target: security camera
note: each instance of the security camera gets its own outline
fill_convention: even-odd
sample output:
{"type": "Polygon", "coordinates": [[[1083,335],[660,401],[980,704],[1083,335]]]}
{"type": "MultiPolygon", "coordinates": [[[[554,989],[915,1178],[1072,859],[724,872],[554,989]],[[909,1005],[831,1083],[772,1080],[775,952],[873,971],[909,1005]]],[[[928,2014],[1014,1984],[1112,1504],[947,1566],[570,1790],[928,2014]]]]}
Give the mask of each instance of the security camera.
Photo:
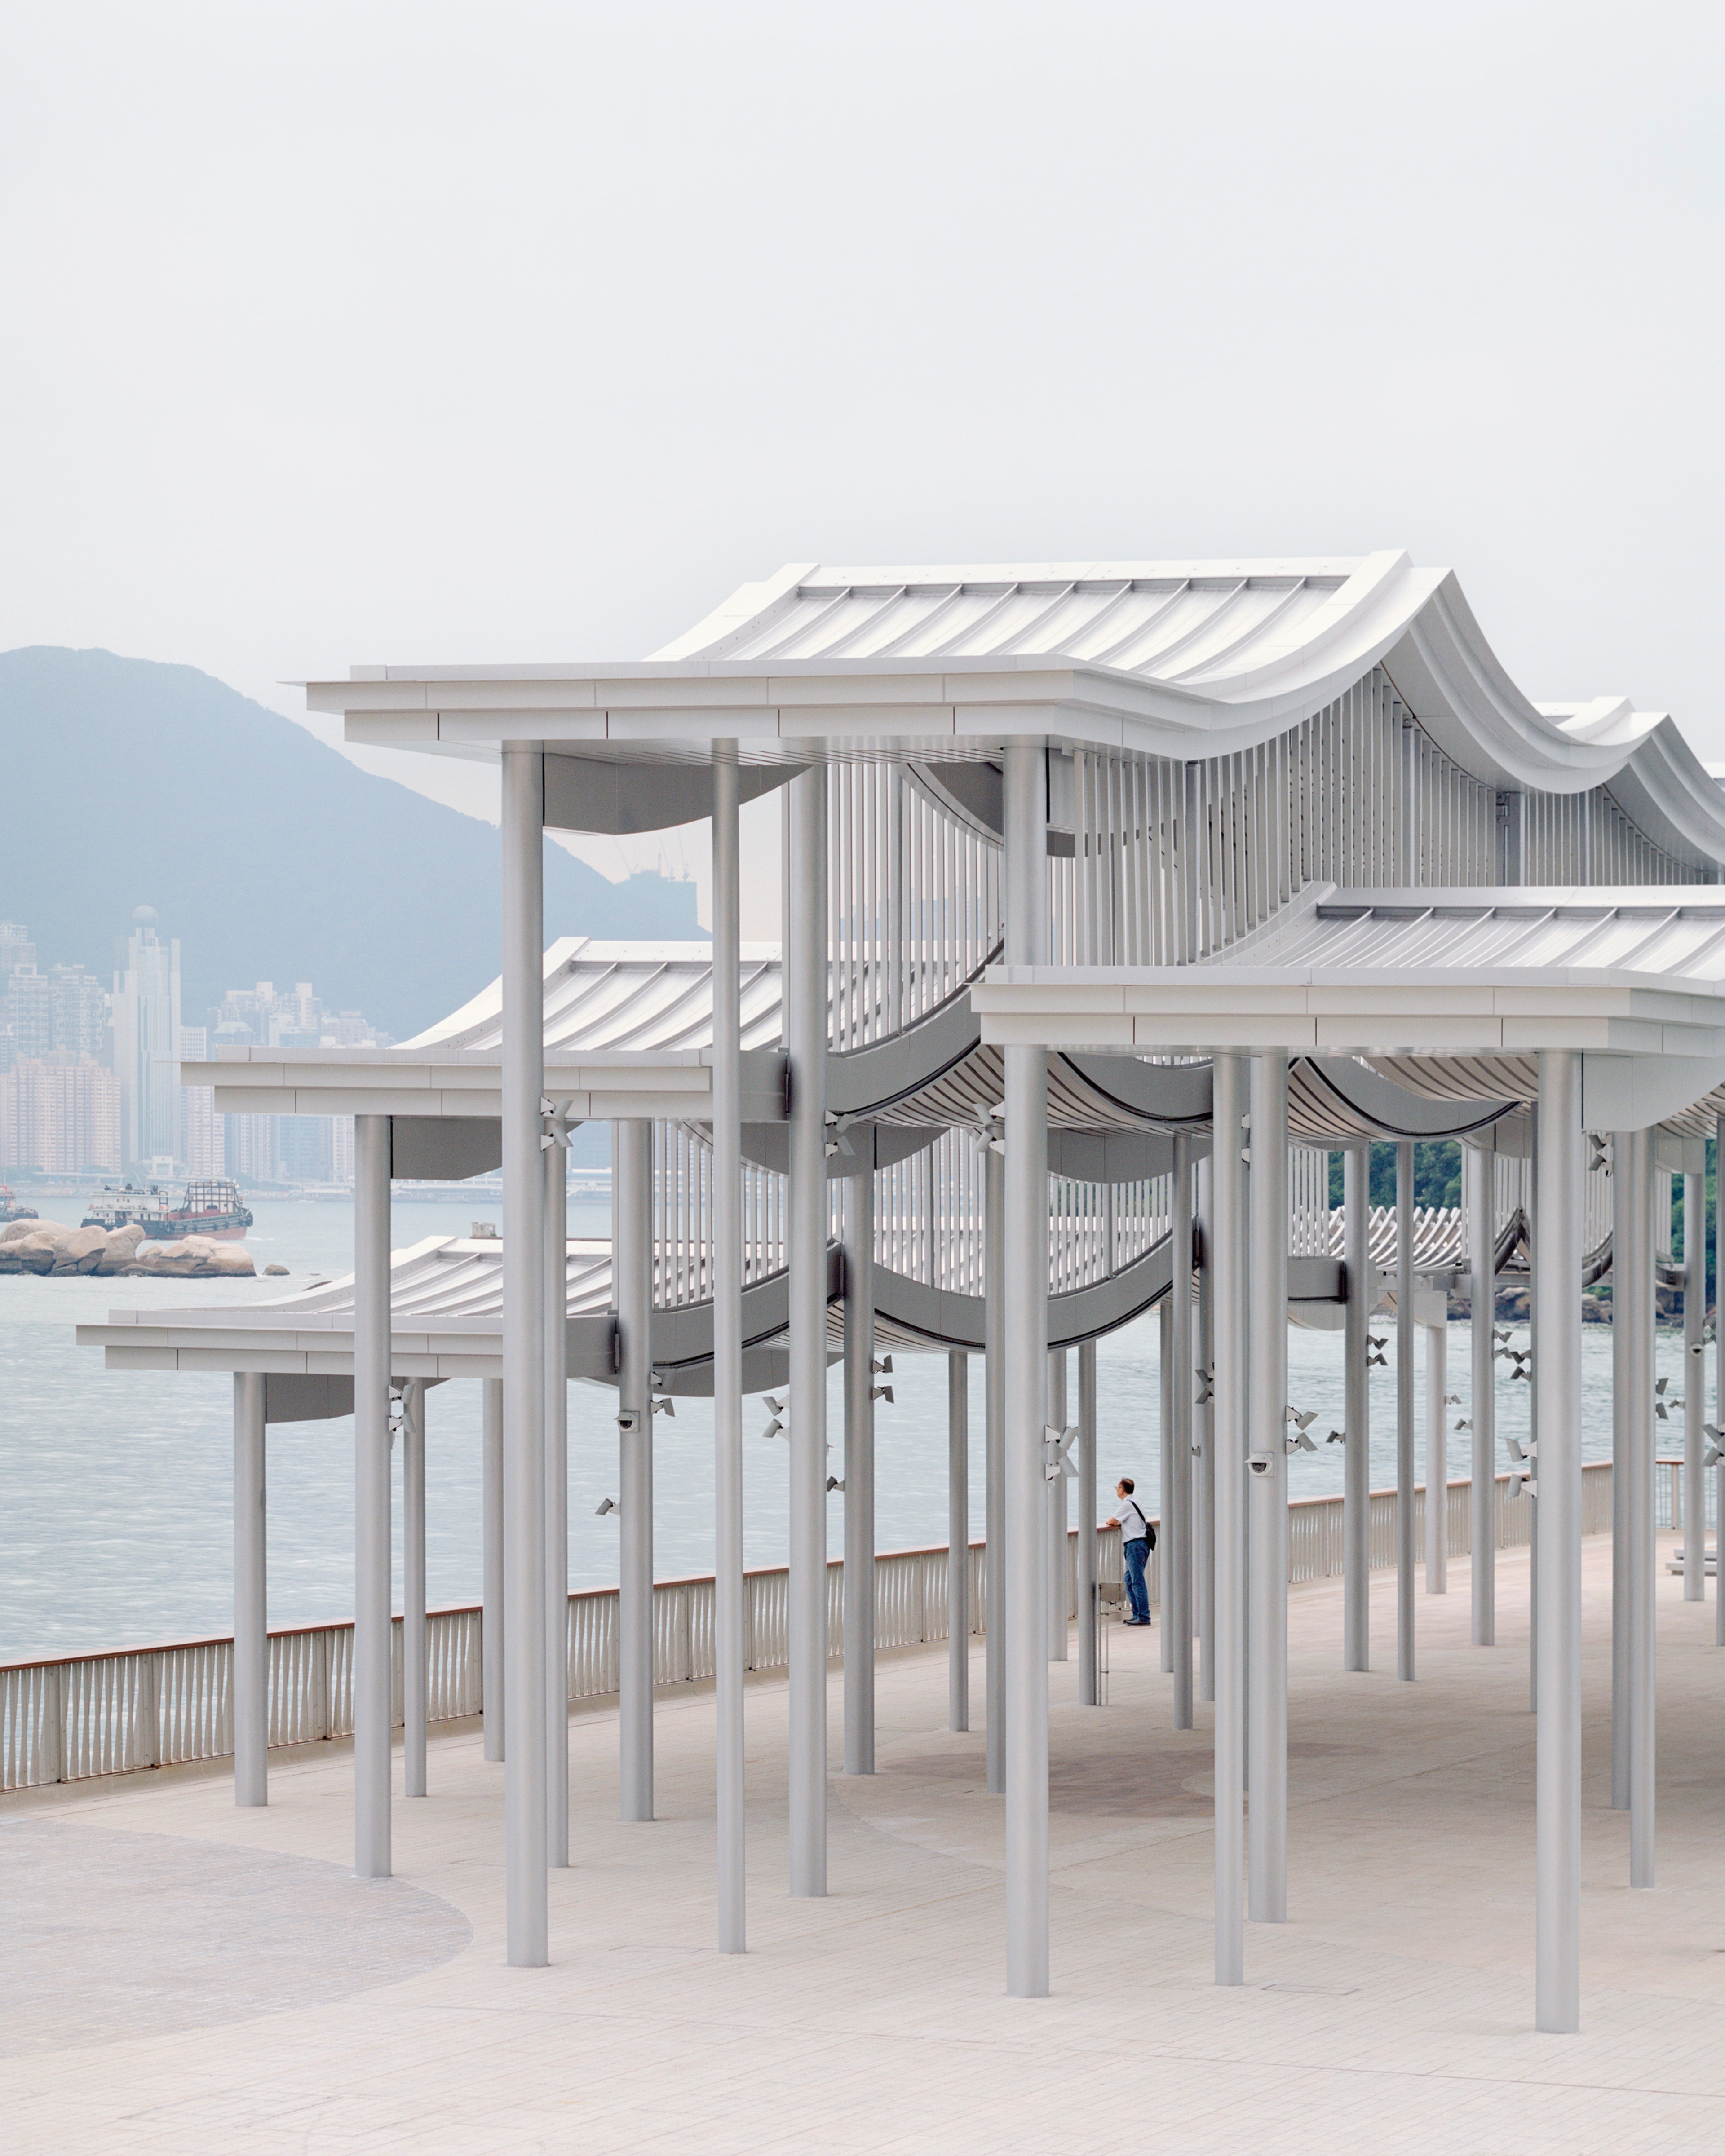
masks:
{"type": "Polygon", "coordinates": [[[1254,1453],[1247,1456],[1247,1466],[1253,1476],[1261,1478],[1271,1475],[1273,1463],[1270,1456],[1263,1454],[1254,1453]]]}

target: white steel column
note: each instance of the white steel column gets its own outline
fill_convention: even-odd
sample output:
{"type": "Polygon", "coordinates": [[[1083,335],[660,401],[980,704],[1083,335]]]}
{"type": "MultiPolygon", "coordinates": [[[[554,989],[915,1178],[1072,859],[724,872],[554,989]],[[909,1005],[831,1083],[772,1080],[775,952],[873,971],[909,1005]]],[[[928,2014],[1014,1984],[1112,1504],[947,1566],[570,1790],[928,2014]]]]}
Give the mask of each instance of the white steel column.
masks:
{"type": "Polygon", "coordinates": [[[354,1422],[356,1482],[353,1681],[356,1871],[362,1877],[387,1877],[391,1871],[392,1629],[390,1419],[391,1334],[389,1119],[381,1115],[355,1117],[354,1422]]]}
{"type": "Polygon", "coordinates": [[[1369,1147],[1362,1143],[1348,1148],[1343,1156],[1344,1254],[1347,1301],[1344,1307],[1343,1549],[1344,1596],[1343,1671],[1361,1673],[1369,1669],[1370,1468],[1370,1393],[1368,1338],[1375,1281],[1369,1250],[1369,1147]]]}
{"type": "Polygon", "coordinates": [[[1475,1645],[1491,1645],[1495,1640],[1495,1554],[1496,1526],[1495,1362],[1493,1350],[1496,1296],[1494,1192],[1494,1155],[1482,1148],[1462,1147],[1469,1212],[1471,1283],[1470,1512],[1471,1637],[1475,1645]]]}
{"type": "MultiPolygon", "coordinates": [[[[1628,1245],[1623,1274],[1627,1420],[1625,1442],[1627,1635],[1625,1717],[1627,1738],[1631,1887],[1651,1888],[1655,1883],[1656,1730],[1656,1563],[1655,1481],[1656,1292],[1654,1210],[1655,1195],[1665,1196],[1665,1178],[1655,1173],[1655,1132],[1645,1129],[1631,1133],[1628,1143],[1628,1245]]],[[[1543,1444],[1540,1461],[1543,1501],[1547,1489],[1543,1444]]]]}
{"type": "MultiPolygon", "coordinates": [[[[1722,1554],[1716,1555],[1716,1644],[1725,1647],[1725,1442],[1715,1442],[1719,1458],[1716,1467],[1716,1550],[1722,1554]]],[[[1719,1299],[1718,1283],[1725,1280],[1725,1112],[1716,1116],[1714,1235],[1716,1278],[1716,1312],[1719,1299]]],[[[1716,1425],[1725,1430],[1725,1323],[1716,1321],[1714,1417],[1716,1425]]]]}
{"type": "MultiPolygon", "coordinates": [[[[1049,1989],[1048,1876],[1049,1847],[1045,1422],[1049,1224],[1045,1048],[1014,1045],[1004,1049],[1007,1145],[1004,1201],[1005,1287],[1004,1298],[1005,1509],[1007,1989],[1010,1996],[1043,1997],[1049,1989]]],[[[1004,960],[1009,966],[1046,963],[1048,904],[1045,752],[1041,748],[1009,743],[1004,753],[1004,960]]]]}
{"type": "Polygon", "coordinates": [[[1444,1594],[1447,1587],[1447,1428],[1445,1418],[1445,1390],[1447,1381],[1447,1332],[1445,1325],[1426,1326],[1425,1556],[1425,1591],[1430,1594],[1444,1594]]]}
{"type": "Polygon", "coordinates": [[[956,1732],[969,1730],[969,1640],[971,1622],[969,1577],[968,1357],[961,1352],[948,1354],[948,1543],[947,1609],[949,1647],[949,1728],[956,1732]]]}
{"type": "Polygon", "coordinates": [[[506,742],[501,753],[502,956],[501,1089],[503,1185],[504,1511],[507,1753],[505,1804],[508,1964],[542,1967],[548,1959],[544,1696],[545,1526],[542,1096],[543,1070],[542,884],[543,757],[536,749],[506,742]]]}
{"type": "Polygon", "coordinates": [[[712,838],[713,1040],[712,1275],[714,1297],[714,1429],[716,1498],[715,1645],[718,1946],[721,1953],[746,1951],[744,1684],[746,1645],[742,1419],[742,1226],[741,1167],[740,860],[738,775],[734,742],[716,744],[712,838]]]}
{"type": "Polygon", "coordinates": [[[1397,1458],[1395,1519],[1397,1563],[1397,1674],[1399,1680],[1410,1682],[1414,1678],[1414,1523],[1415,1476],[1414,1424],[1414,1148],[1411,1142],[1398,1142],[1396,1152],[1397,1277],[1397,1458]]]}
{"type": "Polygon", "coordinates": [[[484,1379],[482,1386],[482,1541],[483,1573],[481,1631],[484,1758],[501,1763],[505,1757],[505,1633],[503,1502],[503,1388],[501,1379],[484,1379]]]}
{"type": "Polygon", "coordinates": [[[1005,1166],[1002,1155],[990,1146],[983,1149],[985,1297],[984,1301],[985,1508],[984,1596],[987,1789],[991,1794],[1005,1793],[1006,1658],[1004,1339],[1004,1335],[1005,1166]]]}
{"type": "Polygon", "coordinates": [[[1173,1307],[1175,1297],[1172,1291],[1157,1309],[1158,1342],[1158,1537],[1150,1561],[1158,1568],[1161,1665],[1163,1672],[1172,1674],[1174,1667],[1173,1636],[1169,1621],[1168,1585],[1168,1573],[1169,1524],[1173,1516],[1173,1475],[1174,1395],[1173,1336],[1173,1307]]]}
{"type": "Polygon", "coordinates": [[[565,1868],[569,1863],[568,1717],[567,1276],[567,1152],[561,1142],[545,1149],[544,1293],[545,1296],[545,1624],[547,1863],[565,1868]]]}
{"type": "MultiPolygon", "coordinates": [[[[1078,1348],[1077,1481],[1078,1531],[1076,1539],[1077,1600],[1079,1634],[1079,1696],[1081,1704],[1097,1704],[1097,1578],[1096,1344],[1092,1339],[1078,1348]]],[[[1166,1569],[1164,1566],[1164,1619],[1167,1622],[1166,1569]]],[[[1166,1520],[1162,1532],[1166,1541],[1166,1520]]]]}
{"type": "Polygon", "coordinates": [[[269,1724],[265,1378],[262,1373],[240,1372],[234,1374],[234,1802],[240,1808],[266,1805],[269,1724]]]}
{"type": "Polygon", "coordinates": [[[426,1560],[424,1380],[410,1378],[402,1386],[402,1569],[403,1589],[403,1795],[423,1798],[427,1794],[426,1765],[429,1689],[426,1560]]]}
{"type": "MultiPolygon", "coordinates": [[[[1193,1203],[1190,1137],[1177,1134],[1173,1140],[1170,1318],[1168,1334],[1172,1414],[1165,1438],[1171,1455],[1170,1502],[1163,1525],[1161,1578],[1163,1621],[1173,1672],[1173,1725],[1177,1730],[1193,1727],[1193,1507],[1192,1467],[1194,1389],[1193,1262],[1193,1203]]],[[[1095,1522],[1095,1496],[1084,1518],[1095,1522]]]]}
{"type": "Polygon", "coordinates": [[[1214,1346],[1212,1418],[1214,1487],[1213,1535],[1214,1710],[1214,1970],[1218,1984],[1243,1982],[1244,1745],[1245,1584],[1243,1561],[1247,1404],[1245,1392],[1246,1284],[1245,1173],[1241,1154],[1246,1101],[1246,1062],[1237,1054],[1224,1051],[1214,1058],[1213,1209],[1209,1245],[1214,1346]]]}
{"type": "Polygon", "coordinates": [[[844,1772],[849,1776],[875,1773],[875,1498],[874,1308],[875,1178],[870,1168],[848,1179],[844,1187],[846,1228],[844,1299],[844,1772]]]}
{"type": "Polygon", "coordinates": [[[651,1407],[651,1317],[654,1279],[653,1175],[654,1126],[647,1118],[629,1118],[613,1124],[613,1174],[616,1195],[614,1263],[621,1358],[619,1394],[620,1544],[619,1616],[619,1774],[620,1818],[626,1822],[648,1822],[654,1818],[654,1692],[653,1420],[651,1407]]]}
{"type": "Polygon", "coordinates": [[[1612,1358],[1613,1361],[1611,1801],[1612,1810],[1628,1811],[1630,1802],[1630,1579],[1628,1502],[1632,1469],[1632,1388],[1640,1382],[1636,1331],[1630,1308],[1634,1278],[1634,1133],[1621,1130],[1612,1134],[1612,1358]]]}
{"type": "Polygon", "coordinates": [[[1215,1359],[1214,1298],[1214,1209],[1213,1153],[1199,1161],[1196,1173],[1196,1219],[1200,1250],[1198,1289],[1196,1363],[1204,1376],[1202,1395],[1194,1399],[1195,1440],[1198,1446],[1198,1483],[1194,1507],[1193,1603],[1199,1639],[1198,1697],[1210,1703],[1215,1699],[1215,1414],[1213,1399],[1215,1359]]]}
{"type": "Polygon", "coordinates": [[[789,1282],[788,1762],[790,1892],[796,1897],[826,1894],[827,1707],[826,1322],[828,1190],[824,1127],[829,1019],[827,769],[818,762],[788,783],[788,896],[783,994],[792,1096],[788,1214],[789,1282]]]}
{"type": "Polygon", "coordinates": [[[1536,1403],[1538,1573],[1537,1794],[1537,2025],[1542,2031],[1567,2033],[1579,2028],[1581,1788],[1581,1589],[1580,1585],[1581,1257],[1583,1247],[1581,1058],[1574,1050],[1543,1050],[1539,1055],[1535,1295],[1541,1366],[1536,1403]]]}
{"type": "MultiPolygon", "coordinates": [[[[1537,1716],[1538,1710],[1538,1631],[1540,1615],[1538,1503],[1537,1478],[1530,1486],[1529,1608],[1529,1649],[1528,1660],[1529,1712],[1537,1716]]],[[[1527,1258],[1530,1281],[1537,1276],[1539,1260],[1538,1235],[1538,1106],[1536,1101],[1531,1110],[1532,1153],[1529,1173],[1531,1224],[1527,1258]]],[[[1529,1292],[1529,1425],[1536,1438],[1538,1424],[1540,1299],[1529,1292]]]]}
{"type": "Polygon", "coordinates": [[[1250,1913],[1254,1922],[1281,1923],[1286,1920],[1288,1488],[1287,1485],[1288,1130],[1288,1059],[1279,1050],[1250,1058],[1250,1291],[1249,1420],[1250,1681],[1248,1702],[1250,1913]]]}
{"type": "MultiPolygon", "coordinates": [[[[1069,1623],[1067,1592],[1068,1511],[1065,1472],[1045,1483],[1047,1535],[1046,1577],[1047,1652],[1050,1662],[1063,1662],[1068,1659],[1069,1623]]],[[[1065,1351],[1051,1352],[1048,1358],[1046,1419],[1050,1427],[1063,1431],[1067,1426],[1067,1357],[1065,1351]]]]}
{"type": "Polygon", "coordinates": [[[1705,1176],[1685,1173],[1684,1178],[1684,1464],[1683,1467],[1684,1599],[1700,1602],[1705,1599],[1706,1496],[1704,1457],[1705,1386],[1704,1345],[1706,1289],[1705,1176]]]}

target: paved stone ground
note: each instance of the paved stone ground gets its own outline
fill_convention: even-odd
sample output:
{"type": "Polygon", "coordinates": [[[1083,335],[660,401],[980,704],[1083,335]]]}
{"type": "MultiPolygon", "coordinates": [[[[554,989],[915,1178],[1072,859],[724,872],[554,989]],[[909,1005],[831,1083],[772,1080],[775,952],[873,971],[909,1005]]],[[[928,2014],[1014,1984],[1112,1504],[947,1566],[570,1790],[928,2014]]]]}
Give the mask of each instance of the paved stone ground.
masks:
{"type": "MultiPolygon", "coordinates": [[[[946,1733],[943,1653],[882,1663],[878,1775],[832,1783],[830,1897],[795,1902],[784,1893],[783,1686],[750,1691],[751,1953],[713,1953],[711,1698],[669,1700],[658,1715],[660,1819],[649,1826],[615,1822],[615,1718],[587,1716],[571,1726],[573,1867],[552,1882],[552,1969],[524,1973],[501,1965],[501,1775],[465,1733],[434,1744],[430,1799],[396,1805],[398,1884],[377,1890],[340,1878],[351,1847],[351,1761],[343,1754],[277,1768],[267,1813],[236,1813],[226,1782],[146,1778],[76,1798],[0,1805],[0,1849],[30,1880],[30,1902],[0,1904],[10,2059],[0,2066],[8,2149],[294,2152],[1050,2150],[1440,2151],[1547,2156],[1714,2148],[1725,2139],[1725,1656],[1712,1646],[1713,1616],[1661,1575],[1660,1886],[1627,1890],[1627,1820],[1609,1811],[1609,1578],[1603,1543],[1588,1544],[1583,2035],[1540,2037],[1532,2026],[1532,1722],[1527,1711],[1526,1558],[1502,1558],[1500,1647],[1467,1646],[1467,1568],[1454,1565],[1447,1598],[1420,1598],[1420,1683],[1339,1673],[1340,1594],[1327,1583],[1293,1595],[1290,1922],[1248,1930],[1246,1985],[1221,1992],[1210,1983],[1209,1732],[1172,1733],[1156,1634],[1115,1634],[1112,1705],[1079,1708],[1072,1664],[1053,1671],[1054,1998],[1024,2003],[1002,1995],[1002,1808],[983,1790],[982,1738],[946,1733]]],[[[1374,1649],[1394,1666],[1389,1580],[1373,1594],[1374,1649]]]]}
{"type": "Polygon", "coordinates": [[[335,1864],[181,1836],[131,1832],[39,1815],[0,1821],[0,1899],[5,1950],[0,1959],[0,2056],[58,2051],[228,2022],[335,1999],[415,1975],[461,1952],[473,1936],[468,1920],[448,1902],[399,1881],[361,1881],[335,1864]]]}

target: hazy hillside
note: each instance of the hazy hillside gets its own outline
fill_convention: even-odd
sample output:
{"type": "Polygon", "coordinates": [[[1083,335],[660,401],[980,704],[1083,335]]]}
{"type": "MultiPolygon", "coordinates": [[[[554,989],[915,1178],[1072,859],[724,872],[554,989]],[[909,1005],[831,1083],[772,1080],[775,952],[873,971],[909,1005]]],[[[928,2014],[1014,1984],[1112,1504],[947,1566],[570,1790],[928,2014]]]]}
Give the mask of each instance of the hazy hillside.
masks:
{"type": "MultiPolygon", "coordinates": [[[[460,1004],[498,972],[499,847],[495,829],[360,770],[297,726],[193,668],[126,659],[102,651],[37,647],[0,654],[0,916],[28,924],[41,964],[80,960],[106,980],[133,907],[146,902],[159,912],[162,934],[182,940],[186,1022],[196,1024],[228,987],[311,978],[327,1008],[355,1009],[399,1039],[460,1004]]],[[[618,886],[552,845],[546,853],[547,933],[646,937],[698,937],[693,886],[642,873],[618,886]]]]}

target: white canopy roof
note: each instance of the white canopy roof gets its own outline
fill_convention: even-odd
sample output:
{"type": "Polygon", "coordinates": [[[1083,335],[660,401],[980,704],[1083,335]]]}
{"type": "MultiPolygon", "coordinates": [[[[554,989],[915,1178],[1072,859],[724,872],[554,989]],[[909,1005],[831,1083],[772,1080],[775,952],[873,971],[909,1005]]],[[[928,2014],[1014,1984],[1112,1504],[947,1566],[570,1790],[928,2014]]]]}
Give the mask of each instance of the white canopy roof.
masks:
{"type": "Polygon", "coordinates": [[[310,707],[344,715],[348,739],[488,758],[508,739],[540,742],[562,761],[706,760],[713,741],[736,738],[744,762],[785,762],[886,752],[932,758],[990,756],[1008,739],[1036,739],[1184,759],[1247,748],[1322,709],[1381,662],[1420,723],[1461,766],[1488,783],[1571,793],[1613,781],[1626,809],[1659,841],[1725,859],[1725,797],[1664,715],[1638,711],[1625,697],[1537,704],[1512,680],[1481,633],[1453,573],[1391,551],[1341,558],[843,567],[797,563],[741,588],[704,620],[644,661],[575,664],[357,667],[351,680],[306,684],[310,707]]]}
{"type": "Polygon", "coordinates": [[[1463,1059],[1458,1085],[1502,1094],[1507,1073],[1543,1049],[1584,1050],[1585,1118],[1595,1128],[1633,1128],[1666,1120],[1725,1085],[1725,896],[1656,889],[1343,891],[1328,886],[1312,889],[1236,954],[1183,968],[993,968],[971,993],[986,1043],[1164,1052],[1283,1047],[1295,1053],[1463,1059]]]}

